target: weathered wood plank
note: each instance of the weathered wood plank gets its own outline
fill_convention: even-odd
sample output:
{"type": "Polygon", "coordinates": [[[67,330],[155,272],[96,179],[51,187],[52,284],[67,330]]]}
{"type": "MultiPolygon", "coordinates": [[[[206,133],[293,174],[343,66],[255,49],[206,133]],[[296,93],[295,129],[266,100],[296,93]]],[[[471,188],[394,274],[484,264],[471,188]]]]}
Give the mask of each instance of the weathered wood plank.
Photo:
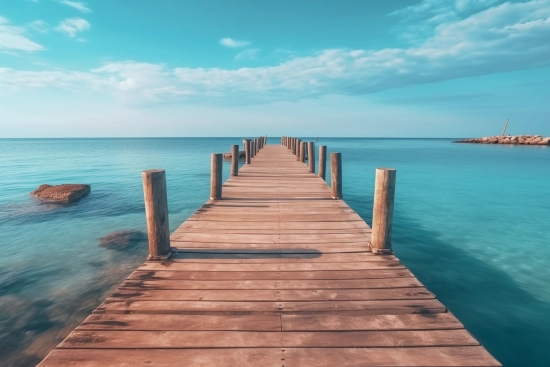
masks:
{"type": "Polygon", "coordinates": [[[132,349],[183,348],[309,348],[386,347],[412,347],[429,346],[433,347],[444,346],[475,346],[480,345],[466,330],[453,330],[403,331],[349,331],[327,332],[290,332],[224,331],[166,331],[162,333],[154,331],[75,331],[58,346],[63,349],[76,348],[132,349]]]}
{"type": "Polygon", "coordinates": [[[154,349],[150,350],[84,349],[59,349],[52,352],[50,358],[39,365],[41,367],[76,366],[85,367],[133,367],[139,365],[152,365],[164,367],[184,364],[191,367],[232,367],[236,366],[249,367],[284,367],[305,366],[330,367],[339,366],[354,367],[377,366],[383,367],[404,366],[422,366],[431,367],[454,366],[501,366],[483,347],[477,346],[461,347],[397,348],[386,349],[382,348],[245,348],[219,349],[154,349]]]}

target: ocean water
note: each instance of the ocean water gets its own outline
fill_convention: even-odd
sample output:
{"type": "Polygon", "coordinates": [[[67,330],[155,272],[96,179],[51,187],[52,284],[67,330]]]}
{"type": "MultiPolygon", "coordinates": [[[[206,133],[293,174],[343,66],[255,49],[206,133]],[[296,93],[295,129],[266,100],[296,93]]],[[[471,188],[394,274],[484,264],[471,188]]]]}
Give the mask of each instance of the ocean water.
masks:
{"type": "MultiPolygon", "coordinates": [[[[465,325],[504,366],[550,366],[550,151],[550,147],[453,144],[451,139],[339,139],[319,138],[318,144],[328,145],[328,151],[342,152],[344,200],[371,224],[375,167],[397,168],[397,180],[393,244],[396,254],[414,273],[465,325]]],[[[209,198],[210,152],[229,152],[230,145],[240,143],[241,138],[193,138],[137,139],[0,139],[0,360],[3,366],[34,366],[94,309],[147,255],[147,245],[143,241],[121,251],[99,247],[100,237],[119,230],[145,230],[141,170],[164,167],[167,173],[170,226],[173,230],[209,198]],[[64,206],[40,203],[28,193],[43,184],[84,183],[93,185],[91,194],[77,203],[64,206]]],[[[268,144],[279,143],[279,138],[268,138],[268,144]]],[[[226,161],[223,176],[228,177],[229,165],[226,161]]]]}

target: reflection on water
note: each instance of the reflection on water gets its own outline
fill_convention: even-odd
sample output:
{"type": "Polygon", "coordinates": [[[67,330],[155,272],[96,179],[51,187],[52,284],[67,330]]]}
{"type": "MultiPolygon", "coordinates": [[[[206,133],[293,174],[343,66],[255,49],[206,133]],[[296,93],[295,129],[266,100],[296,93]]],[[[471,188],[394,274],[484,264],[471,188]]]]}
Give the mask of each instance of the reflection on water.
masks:
{"type": "MultiPolygon", "coordinates": [[[[146,231],[141,180],[141,170],[158,167],[166,168],[171,231],[207,200],[209,187],[210,153],[227,151],[241,138],[183,139],[44,139],[0,140],[0,250],[0,357],[3,366],[34,366],[97,306],[134,269],[145,260],[148,245],[138,234],[146,231]],[[62,205],[38,202],[28,194],[42,183],[58,184],[72,182],[92,184],[92,193],[77,203],[62,205]],[[127,237],[106,237],[121,230],[127,237]],[[101,247],[102,239],[113,246],[101,247]]],[[[370,223],[375,167],[387,166],[397,167],[397,183],[394,246],[397,255],[417,276],[505,366],[547,366],[550,347],[550,291],[547,284],[550,274],[550,233],[547,222],[550,210],[546,202],[550,179],[550,148],[504,147],[450,144],[449,140],[362,139],[321,139],[317,142],[342,153],[345,201],[370,223]]],[[[224,177],[228,175],[230,162],[224,162],[224,177]]]]}

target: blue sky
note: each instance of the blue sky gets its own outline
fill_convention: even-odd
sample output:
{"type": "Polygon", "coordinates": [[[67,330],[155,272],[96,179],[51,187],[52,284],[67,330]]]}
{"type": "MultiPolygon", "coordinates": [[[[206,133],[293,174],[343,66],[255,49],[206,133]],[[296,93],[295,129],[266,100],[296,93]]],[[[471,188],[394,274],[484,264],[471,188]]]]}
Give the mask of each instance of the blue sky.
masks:
{"type": "Polygon", "coordinates": [[[462,137],[498,134],[508,117],[510,134],[550,134],[550,0],[512,1],[486,0],[388,0],[384,1],[316,0],[188,0],[184,1],[120,0],[76,1],[68,0],[0,0],[0,137],[217,136],[287,135],[421,137],[462,137]]]}

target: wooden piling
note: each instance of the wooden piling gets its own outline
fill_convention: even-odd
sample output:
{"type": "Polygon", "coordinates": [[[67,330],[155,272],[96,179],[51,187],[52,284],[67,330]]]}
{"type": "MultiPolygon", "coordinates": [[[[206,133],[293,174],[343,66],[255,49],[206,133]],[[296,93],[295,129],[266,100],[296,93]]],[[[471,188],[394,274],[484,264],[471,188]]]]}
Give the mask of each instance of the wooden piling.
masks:
{"type": "Polygon", "coordinates": [[[301,152],[302,144],[301,139],[297,139],[296,148],[296,160],[299,161],[300,161],[301,152]]]}
{"type": "Polygon", "coordinates": [[[251,139],[251,157],[252,159],[255,155],[256,150],[255,149],[255,140],[253,139],[251,139]]]}
{"type": "Polygon", "coordinates": [[[306,152],[307,146],[307,142],[301,142],[300,147],[299,161],[301,162],[305,162],[306,152]]]}
{"type": "Polygon", "coordinates": [[[320,147],[319,145],[319,164],[318,175],[324,180],[326,180],[326,146],[321,145],[320,147]]]}
{"type": "Polygon", "coordinates": [[[249,139],[243,139],[243,143],[245,150],[245,164],[251,164],[251,140],[249,139]]]}
{"type": "Polygon", "coordinates": [[[391,249],[392,227],[395,191],[396,175],[396,170],[391,168],[377,168],[376,174],[373,214],[371,247],[373,253],[378,254],[386,254],[391,253],[391,249]]]}
{"type": "Polygon", "coordinates": [[[308,150],[307,148],[308,154],[308,160],[309,172],[314,173],[315,173],[315,146],[314,142],[308,142],[308,150]]]}
{"type": "Polygon", "coordinates": [[[215,200],[221,199],[222,195],[222,172],[223,158],[223,154],[212,153],[211,158],[211,182],[210,199],[215,200]]]}
{"type": "Polygon", "coordinates": [[[169,225],[168,212],[166,182],[165,171],[160,169],[147,170],[142,172],[142,176],[147,227],[148,231],[149,255],[148,260],[159,260],[169,258],[171,254],[169,225]]]}
{"type": "Polygon", "coordinates": [[[341,153],[334,152],[330,154],[331,168],[331,197],[334,199],[343,199],[342,190],[342,172],[341,157],[341,153]]]}
{"type": "Polygon", "coordinates": [[[238,171],[239,151],[239,145],[232,145],[232,157],[231,170],[231,174],[232,176],[236,176],[238,175],[238,171]]]}

